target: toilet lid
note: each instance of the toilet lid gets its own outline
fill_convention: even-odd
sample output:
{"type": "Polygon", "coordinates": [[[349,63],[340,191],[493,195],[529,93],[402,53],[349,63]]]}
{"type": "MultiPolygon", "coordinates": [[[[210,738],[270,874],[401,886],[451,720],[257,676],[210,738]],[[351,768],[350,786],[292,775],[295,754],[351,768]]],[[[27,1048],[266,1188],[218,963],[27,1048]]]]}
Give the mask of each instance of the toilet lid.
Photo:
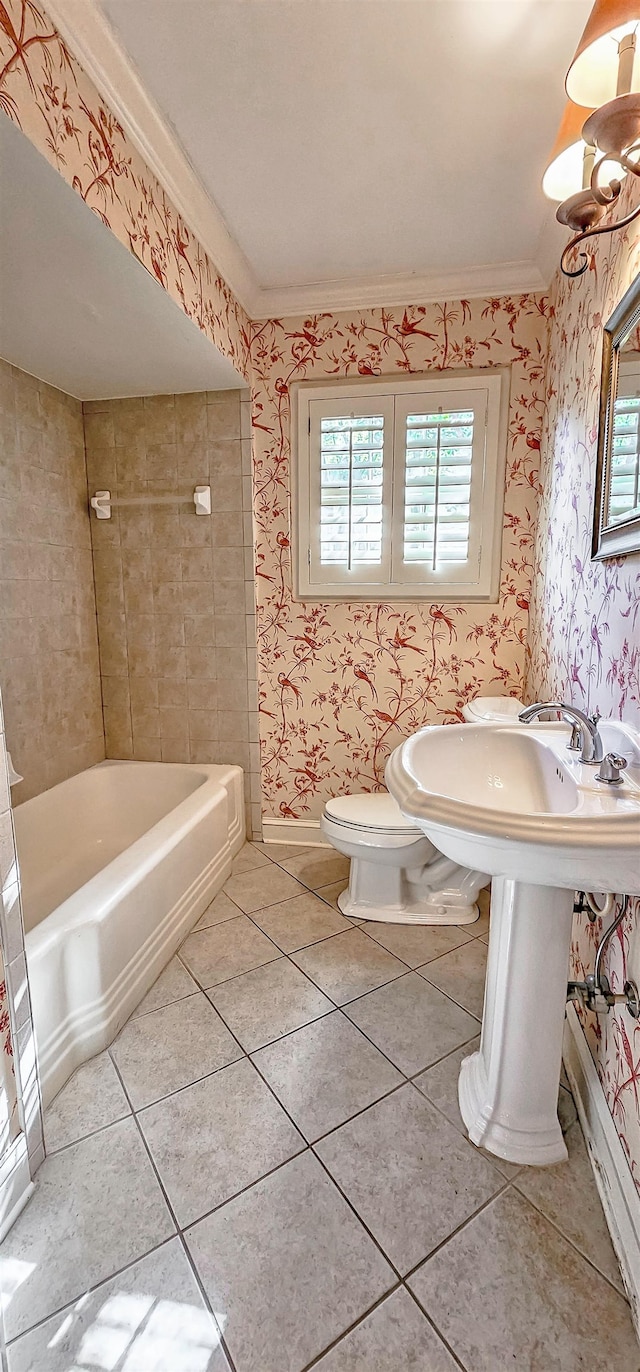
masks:
{"type": "Polygon", "coordinates": [[[479,696],[469,702],[467,707],[469,714],[479,721],[491,721],[496,722],[517,721],[520,711],[524,709],[524,705],[522,701],[516,698],[508,697],[489,697],[479,696]]]}
{"type": "Polygon", "coordinates": [[[395,801],[387,791],[377,793],[368,793],[336,797],[326,803],[325,810],[327,817],[341,824],[408,834],[421,833],[418,827],[404,816],[395,801]]]}

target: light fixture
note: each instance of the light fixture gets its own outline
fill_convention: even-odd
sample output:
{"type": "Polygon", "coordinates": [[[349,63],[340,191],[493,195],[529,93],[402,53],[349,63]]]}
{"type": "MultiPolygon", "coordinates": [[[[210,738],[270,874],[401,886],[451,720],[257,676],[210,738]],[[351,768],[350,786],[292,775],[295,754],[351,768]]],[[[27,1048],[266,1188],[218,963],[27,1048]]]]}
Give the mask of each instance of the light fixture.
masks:
{"type": "Polygon", "coordinates": [[[558,208],[556,217],[575,231],[562,255],[561,270],[569,277],[580,276],[588,267],[588,257],[582,252],[577,266],[569,268],[568,260],[577,244],[590,237],[624,227],[640,214],[640,205],[621,220],[612,221],[606,216],[620,195],[622,180],[628,171],[640,176],[640,51],[637,40],[640,23],[640,0],[597,0],[567,74],[566,88],[570,101],[559,133],[554,155],[545,175],[543,186],[571,188],[571,182],[562,180],[564,175],[580,156],[580,148],[567,157],[579,116],[573,112],[582,105],[582,180],[558,208]],[[584,151],[585,146],[595,149],[593,163],[589,168],[590,153],[584,151]]]}

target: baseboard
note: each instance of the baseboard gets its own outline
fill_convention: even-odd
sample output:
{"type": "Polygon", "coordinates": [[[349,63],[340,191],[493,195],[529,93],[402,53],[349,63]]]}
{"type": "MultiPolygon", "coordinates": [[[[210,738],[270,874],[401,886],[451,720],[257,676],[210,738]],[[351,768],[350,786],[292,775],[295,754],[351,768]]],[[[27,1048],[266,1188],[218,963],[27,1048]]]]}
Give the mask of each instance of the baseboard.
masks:
{"type": "Polygon", "coordinates": [[[275,818],[262,818],[263,841],[271,843],[296,844],[307,847],[315,846],[327,848],[332,847],[325,839],[322,833],[319,820],[307,819],[287,820],[275,818]]]}
{"type": "Polygon", "coordinates": [[[640,1339],[640,1198],[622,1145],[615,1128],[597,1072],[574,1005],[568,1004],[563,1047],[564,1062],[576,1105],[594,1173],[596,1183],[630,1303],[635,1327],[640,1339]]]}

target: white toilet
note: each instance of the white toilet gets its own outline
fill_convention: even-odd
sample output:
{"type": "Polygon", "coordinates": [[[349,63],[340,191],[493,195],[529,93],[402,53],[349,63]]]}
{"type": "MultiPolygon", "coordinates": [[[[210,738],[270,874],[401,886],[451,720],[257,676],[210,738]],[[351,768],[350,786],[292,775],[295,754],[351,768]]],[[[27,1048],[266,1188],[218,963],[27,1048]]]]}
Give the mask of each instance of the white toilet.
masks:
{"type": "MultiPolygon", "coordinates": [[[[477,895],[489,880],[488,875],[460,867],[440,853],[416,825],[404,816],[387,791],[335,797],[327,802],[322,819],[322,829],[326,837],[337,850],[351,859],[349,886],[337,900],[344,915],[375,921],[430,925],[467,924],[478,919],[477,895]]],[[[463,708],[464,718],[473,723],[514,723],[524,704],[514,698],[478,697],[463,708]]]]}

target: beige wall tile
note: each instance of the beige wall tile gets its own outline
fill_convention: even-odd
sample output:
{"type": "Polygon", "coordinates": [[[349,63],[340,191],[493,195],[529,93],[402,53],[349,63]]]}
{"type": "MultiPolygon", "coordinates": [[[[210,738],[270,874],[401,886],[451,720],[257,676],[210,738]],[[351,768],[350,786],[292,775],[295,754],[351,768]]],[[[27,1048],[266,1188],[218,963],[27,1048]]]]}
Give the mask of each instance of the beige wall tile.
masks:
{"type": "MultiPolygon", "coordinates": [[[[3,456],[0,488],[6,497],[0,504],[0,599],[1,649],[0,684],[3,689],[7,740],[17,769],[24,774],[24,781],[13,793],[17,804],[106,756],[98,660],[98,647],[82,411],[82,404],[0,360],[0,450],[3,456]]],[[[101,451],[112,449],[114,436],[109,413],[86,415],[101,451]]],[[[118,584],[113,562],[104,561],[104,584],[116,587],[105,593],[110,622],[118,584]]]]}
{"type": "MultiPolygon", "coordinates": [[[[245,550],[252,531],[249,500],[250,446],[240,440],[241,418],[240,391],[150,397],[86,409],[90,475],[119,493],[190,494],[196,484],[211,482],[215,512],[210,519],[196,518],[188,504],[119,510],[112,521],[92,522],[102,672],[111,684],[105,685],[108,753],[116,746],[120,757],[128,747],[139,760],[249,762],[249,741],[247,637],[254,634],[245,609],[253,609],[253,587],[247,601],[247,583],[253,576],[253,549],[245,550]]],[[[32,464],[38,466],[39,445],[33,435],[32,464]]],[[[15,603],[24,614],[24,602],[18,593],[15,603]]],[[[17,567],[16,559],[7,556],[7,566],[17,567]]],[[[38,490],[35,475],[30,491],[38,490]]]]}

